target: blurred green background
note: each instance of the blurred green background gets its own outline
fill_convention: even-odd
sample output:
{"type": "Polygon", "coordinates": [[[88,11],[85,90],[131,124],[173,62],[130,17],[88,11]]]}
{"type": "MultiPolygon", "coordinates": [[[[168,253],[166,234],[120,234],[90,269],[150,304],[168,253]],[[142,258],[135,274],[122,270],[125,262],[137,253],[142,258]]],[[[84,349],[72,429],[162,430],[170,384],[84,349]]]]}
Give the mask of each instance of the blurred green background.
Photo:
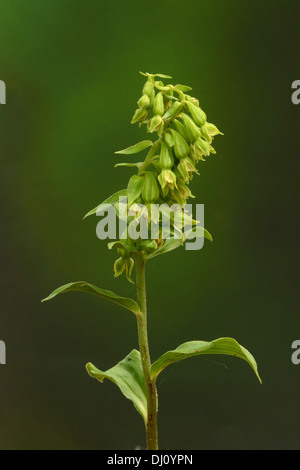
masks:
{"type": "Polygon", "coordinates": [[[299,431],[300,413],[299,405],[300,367],[291,363],[291,343],[300,336],[298,258],[299,117],[300,107],[291,103],[291,83],[299,78],[299,1],[196,0],[155,2],[133,0],[89,1],[78,0],[44,1],[0,0],[0,77],[7,85],[7,104],[0,109],[1,206],[1,292],[0,337],[7,345],[7,366],[0,366],[0,449],[132,449],[145,446],[143,422],[131,404],[110,381],[101,385],[87,376],[84,365],[90,360],[103,370],[110,368],[138,344],[134,316],[115,305],[84,294],[69,293],[43,305],[39,301],[61,284],[82,279],[127,296],[135,296],[134,287],[123,278],[114,279],[112,266],[116,256],[96,236],[97,217],[82,221],[83,215],[109,195],[124,187],[133,169],[114,168],[114,164],[124,159],[113,152],[145,138],[144,128],[129,124],[144,81],[138,70],[172,75],[175,83],[189,84],[210,119],[226,134],[215,141],[217,152],[200,168],[201,176],[193,180],[192,189],[198,203],[205,203],[205,227],[215,236],[212,244],[206,241],[202,251],[177,250],[148,264],[149,329],[152,359],[188,340],[233,336],[255,355],[263,381],[262,387],[245,361],[220,356],[193,358],[168,368],[159,378],[159,433],[161,449],[300,449],[299,431]]]}

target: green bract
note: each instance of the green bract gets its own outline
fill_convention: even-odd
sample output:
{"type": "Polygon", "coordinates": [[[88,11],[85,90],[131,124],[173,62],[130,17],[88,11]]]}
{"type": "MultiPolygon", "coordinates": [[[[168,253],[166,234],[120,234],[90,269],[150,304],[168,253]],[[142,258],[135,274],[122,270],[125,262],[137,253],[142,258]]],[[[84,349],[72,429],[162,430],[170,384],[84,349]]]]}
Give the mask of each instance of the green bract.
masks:
{"type": "Polygon", "coordinates": [[[142,141],[114,153],[132,156],[139,153],[139,161],[117,163],[115,166],[132,168],[134,172],[122,189],[116,192],[86,214],[85,218],[92,215],[101,215],[110,209],[130,228],[122,229],[120,237],[108,243],[108,249],[117,251],[117,257],[114,263],[114,276],[118,277],[124,273],[128,281],[133,282],[132,273],[135,266],[137,296],[136,300],[124,297],[82,281],[68,283],[57,289],[44,300],[49,300],[60,294],[72,291],[89,293],[110,301],[134,313],[137,320],[140,351],[134,350],[115,366],[104,372],[89,362],[86,367],[89,374],[101,382],[106,378],[115,383],[126,397],[131,400],[143,419],[145,424],[148,450],[158,450],[157,417],[158,404],[156,385],[157,376],[170,364],[190,357],[208,354],[219,354],[239,357],[248,363],[260,380],[255,360],[251,353],[232,338],[221,338],[211,341],[193,341],[187,342],[176,348],[168,351],[151,364],[148,340],[145,272],[145,263],[156,257],[179,248],[192,238],[205,238],[212,241],[212,235],[187,213],[184,207],[189,198],[193,198],[189,185],[194,175],[199,174],[198,168],[209,155],[216,153],[212,145],[213,140],[218,134],[222,134],[215,125],[209,122],[197,99],[189,94],[191,87],[179,84],[175,85],[161,81],[172,79],[169,75],[141,73],[146,79],[131,122],[144,125],[147,133],[157,133],[156,139],[142,141]],[[166,216],[170,218],[169,237],[165,237],[165,228],[162,223],[166,216]],[[146,230],[146,236],[132,236],[142,224],[146,230]],[[188,223],[189,229],[183,233],[181,229],[182,219],[188,223]],[[153,222],[158,227],[154,235],[152,231],[153,222]]]}

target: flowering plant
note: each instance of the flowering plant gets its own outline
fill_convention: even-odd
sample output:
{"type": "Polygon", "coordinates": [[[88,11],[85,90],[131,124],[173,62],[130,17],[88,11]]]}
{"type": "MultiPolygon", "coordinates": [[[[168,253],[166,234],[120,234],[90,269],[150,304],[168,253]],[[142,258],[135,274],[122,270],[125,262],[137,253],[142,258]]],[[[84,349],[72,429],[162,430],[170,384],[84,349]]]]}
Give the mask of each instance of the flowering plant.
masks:
{"type": "Polygon", "coordinates": [[[143,73],[146,79],[138,105],[131,122],[145,125],[148,133],[157,135],[156,141],[145,140],[115,153],[129,155],[149,150],[144,160],[134,163],[120,163],[116,165],[136,168],[136,174],[132,175],[125,189],[115,193],[91,211],[85,217],[101,213],[112,207],[121,222],[126,224],[118,239],[108,244],[109,248],[117,250],[118,257],[114,264],[115,277],[125,273],[128,281],[132,282],[132,272],[135,264],[137,299],[126,298],[83,281],[69,283],[55,290],[45,300],[49,300],[61,293],[72,291],[80,291],[93,294],[116,303],[130,311],[137,317],[139,350],[134,349],[119,363],[107,371],[101,371],[89,362],[86,367],[89,375],[101,382],[106,378],[115,383],[126,397],[132,401],[145,423],[147,447],[150,451],[158,449],[157,417],[158,401],[156,382],[157,377],[168,365],[186,358],[206,354],[225,354],[239,357],[248,362],[260,381],[255,360],[249,351],[232,338],[221,338],[211,341],[189,341],[165,353],[153,363],[151,362],[148,341],[145,266],[152,258],[178,248],[192,238],[205,238],[212,240],[210,233],[188,214],[185,207],[188,198],[193,198],[189,185],[195,174],[199,174],[197,168],[210,154],[216,153],[212,145],[214,137],[221,133],[215,125],[207,121],[207,116],[201,108],[198,100],[190,95],[191,88],[184,85],[164,84],[162,80],[172,79],[168,75],[143,73]],[[167,218],[168,226],[164,223],[167,218]]]}

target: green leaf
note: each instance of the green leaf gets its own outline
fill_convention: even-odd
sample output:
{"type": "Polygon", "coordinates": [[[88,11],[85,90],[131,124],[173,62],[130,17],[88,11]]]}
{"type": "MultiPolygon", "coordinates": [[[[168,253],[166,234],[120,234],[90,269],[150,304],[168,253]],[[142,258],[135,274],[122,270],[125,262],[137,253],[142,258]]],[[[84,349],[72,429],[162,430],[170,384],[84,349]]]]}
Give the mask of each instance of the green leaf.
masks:
{"type": "Polygon", "coordinates": [[[191,91],[192,89],[191,87],[184,85],[178,84],[174,86],[179,90],[183,92],[191,91]]]}
{"type": "Polygon", "coordinates": [[[170,239],[166,239],[164,245],[163,245],[157,250],[150,254],[147,258],[150,259],[162,254],[166,253],[175,249],[181,246],[182,246],[182,239],[168,238],[170,239]]]}
{"type": "Polygon", "coordinates": [[[119,163],[113,166],[116,168],[119,167],[135,167],[139,168],[142,164],[144,162],[131,163],[127,163],[123,162],[125,163],[119,163]]]}
{"type": "Polygon", "coordinates": [[[105,299],[109,300],[127,309],[132,312],[136,315],[139,315],[140,311],[138,304],[132,299],[128,298],[122,297],[110,291],[102,289],[91,284],[81,281],[77,282],[72,282],[62,286],[55,290],[46,298],[42,300],[42,302],[50,300],[60,294],[67,292],[74,291],[78,291],[93,294],[105,299]]]}
{"type": "Polygon", "coordinates": [[[128,356],[112,368],[104,372],[96,368],[93,364],[89,363],[86,366],[88,372],[91,377],[95,378],[101,382],[106,378],[110,380],[118,386],[125,397],[132,401],[137,410],[143,418],[145,423],[147,422],[147,402],[145,389],[144,378],[140,354],[140,352],[134,349],[128,356]]]}
{"type": "Polygon", "coordinates": [[[194,238],[199,237],[203,237],[207,239],[212,242],[213,241],[213,237],[212,236],[205,228],[201,227],[197,227],[190,230],[186,231],[185,235],[185,239],[187,240],[191,240],[194,238]]]}
{"type": "Polygon", "coordinates": [[[108,198],[96,207],[90,211],[85,215],[83,219],[87,218],[88,216],[96,214],[98,210],[102,210],[102,207],[104,210],[104,206],[110,204],[114,204],[119,201],[119,198],[126,197],[127,193],[127,189],[123,189],[115,193],[108,198]]]}
{"type": "Polygon", "coordinates": [[[138,153],[147,148],[153,145],[153,142],[149,140],[144,140],[134,145],[122,150],[115,152],[115,154],[126,154],[128,155],[138,153]]]}
{"type": "Polygon", "coordinates": [[[154,74],[154,77],[157,77],[167,79],[172,79],[172,77],[168,75],[160,74],[154,74]]]}
{"type": "Polygon", "coordinates": [[[254,358],[249,351],[239,344],[235,339],[224,337],[209,342],[203,341],[193,341],[184,343],[174,350],[169,351],[163,355],[151,365],[151,375],[154,380],[164,368],[173,363],[191,357],[206,354],[218,354],[235,356],[247,361],[255,373],[260,383],[262,382],[258,373],[257,364],[254,358]]]}
{"type": "Polygon", "coordinates": [[[135,175],[133,175],[130,179],[128,184],[127,191],[128,203],[128,207],[130,207],[133,202],[139,197],[142,191],[143,186],[145,178],[141,176],[135,175]]]}

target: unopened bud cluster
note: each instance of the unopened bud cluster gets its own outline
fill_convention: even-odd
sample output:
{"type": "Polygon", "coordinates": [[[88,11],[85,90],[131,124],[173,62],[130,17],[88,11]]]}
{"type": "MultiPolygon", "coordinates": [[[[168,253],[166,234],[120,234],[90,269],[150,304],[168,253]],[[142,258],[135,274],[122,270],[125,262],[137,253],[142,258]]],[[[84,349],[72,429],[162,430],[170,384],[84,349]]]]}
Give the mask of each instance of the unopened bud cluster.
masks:
{"type": "Polygon", "coordinates": [[[156,154],[152,158],[150,163],[144,171],[146,188],[142,193],[142,198],[145,203],[160,201],[171,205],[178,202],[183,208],[188,197],[193,197],[188,185],[193,176],[197,172],[197,164],[212,153],[216,153],[212,145],[213,138],[221,133],[214,124],[208,122],[205,112],[201,108],[197,99],[186,93],[192,88],[182,85],[165,84],[160,80],[156,80],[157,77],[166,77],[168,76],[146,74],[148,78],[143,88],[141,98],[137,101],[138,105],[131,122],[135,123],[146,124],[148,133],[157,132],[159,139],[156,149],[156,154]]]}
{"type": "MultiPolygon", "coordinates": [[[[130,179],[127,190],[130,201],[129,206],[137,203],[142,204],[147,208],[152,219],[151,204],[166,204],[170,206],[177,204],[183,208],[188,198],[193,196],[188,185],[195,174],[199,174],[197,168],[198,164],[211,154],[216,153],[212,145],[214,137],[221,133],[215,125],[207,121],[207,116],[201,108],[198,100],[186,92],[192,89],[184,85],[164,84],[161,80],[172,78],[162,74],[142,74],[147,78],[142,90],[141,96],[137,102],[137,108],[131,122],[146,126],[148,134],[158,133],[158,139],[154,142],[144,141],[132,147],[116,153],[137,153],[145,148],[144,143],[151,147],[144,161],[137,163],[138,173],[130,179]]],[[[145,241],[133,241],[128,238],[123,245],[125,249],[122,256],[115,262],[115,276],[125,271],[129,280],[132,267],[132,260],[130,256],[133,251],[142,250],[147,254],[147,249],[156,250],[163,241],[159,240],[150,240],[145,246],[145,241]]],[[[131,163],[121,165],[134,166],[131,163]]]]}

